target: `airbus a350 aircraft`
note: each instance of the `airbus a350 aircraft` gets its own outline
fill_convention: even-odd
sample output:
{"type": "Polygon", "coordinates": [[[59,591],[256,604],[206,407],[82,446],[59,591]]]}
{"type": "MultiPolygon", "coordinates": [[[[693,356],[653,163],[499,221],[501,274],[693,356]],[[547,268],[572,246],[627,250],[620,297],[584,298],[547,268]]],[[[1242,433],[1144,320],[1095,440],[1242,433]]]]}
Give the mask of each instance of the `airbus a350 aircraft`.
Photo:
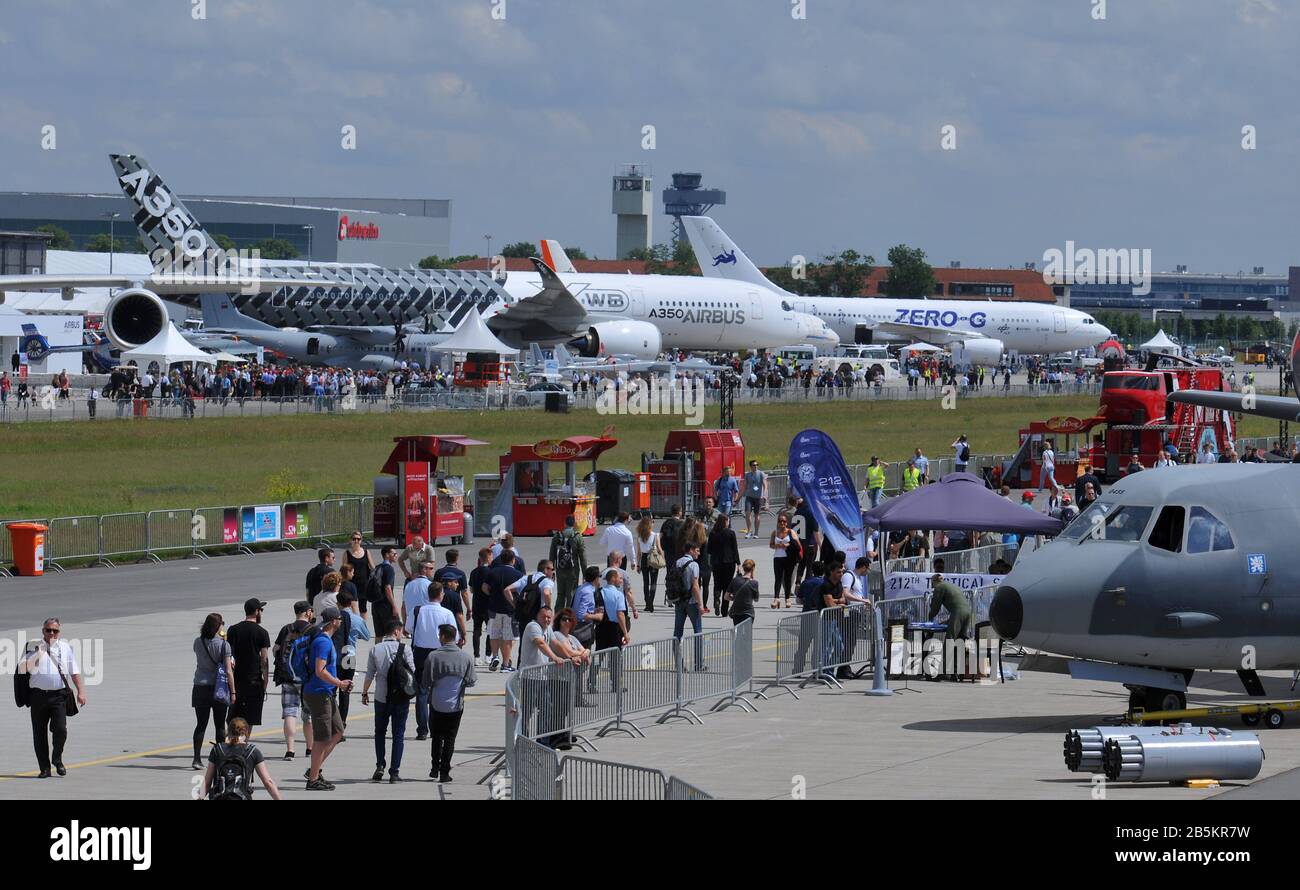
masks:
{"type": "Polygon", "coordinates": [[[845,342],[922,342],[951,348],[958,362],[997,366],[1005,350],[1028,354],[1047,354],[1065,352],[1097,345],[1111,336],[1111,332],[1088,314],[1067,308],[1026,302],[883,298],[846,298],[793,295],[776,287],[710,217],[683,217],[683,222],[704,275],[770,288],[782,294],[795,311],[808,313],[824,321],[845,342]]]}
{"type": "MultiPolygon", "coordinates": [[[[1151,710],[1173,710],[1185,706],[1185,689],[1195,669],[1236,670],[1249,694],[1265,694],[1255,671],[1300,669],[1300,562],[1294,558],[1295,530],[1300,523],[1300,466],[1288,463],[1214,463],[1151,469],[1124,477],[1107,490],[1055,539],[1036,551],[1023,551],[991,602],[990,621],[1003,640],[1070,658],[1070,673],[1082,679],[1122,682],[1131,689],[1130,705],[1151,710]]],[[[1172,393],[1169,399],[1210,408],[1293,420],[1300,415],[1300,402],[1290,398],[1189,390],[1172,393]]],[[[1300,344],[1299,336],[1292,348],[1293,362],[1300,344]]]]}
{"type": "MultiPolygon", "coordinates": [[[[512,274],[499,283],[485,273],[382,269],[368,265],[262,262],[256,265],[263,292],[252,295],[228,293],[233,307],[257,321],[278,326],[332,326],[321,331],[337,337],[353,336],[342,328],[366,326],[361,336],[373,339],[399,324],[433,315],[440,323],[455,326],[467,311],[480,311],[495,335],[517,348],[531,342],[572,344],[585,356],[625,353],[653,359],[665,348],[734,350],[784,346],[816,339],[832,344],[837,339],[819,320],[797,313],[773,291],[740,283],[683,276],[642,276],[598,274],[512,274]],[[310,277],[315,287],[297,280],[310,277]]],[[[135,207],[134,219],[151,256],[199,258],[218,250],[214,240],[144,159],[134,155],[110,155],[121,188],[135,207]]],[[[150,338],[149,322],[166,319],[159,295],[139,286],[119,295],[106,311],[106,331],[122,347],[136,346],[150,338]]],[[[179,302],[197,302],[195,292],[172,292],[179,302]]]]}

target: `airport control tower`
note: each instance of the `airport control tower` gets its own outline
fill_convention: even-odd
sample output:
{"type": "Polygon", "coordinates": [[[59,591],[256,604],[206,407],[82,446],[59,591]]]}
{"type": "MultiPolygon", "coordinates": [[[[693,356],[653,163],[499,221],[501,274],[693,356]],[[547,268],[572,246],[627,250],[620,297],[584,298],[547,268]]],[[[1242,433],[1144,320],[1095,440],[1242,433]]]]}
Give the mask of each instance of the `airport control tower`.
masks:
{"type": "Polygon", "coordinates": [[[626,164],[613,178],[612,212],[617,215],[616,234],[616,258],[626,259],[634,249],[649,249],[652,245],[651,215],[653,211],[652,182],[649,169],[646,165],[626,164]]]}
{"type": "Polygon", "coordinates": [[[686,237],[681,220],[682,216],[694,216],[703,215],[716,206],[726,204],[726,191],[715,189],[700,189],[702,176],[698,173],[674,173],[672,176],[673,186],[664,190],[663,197],[666,214],[673,217],[672,238],[673,248],[686,237]]]}

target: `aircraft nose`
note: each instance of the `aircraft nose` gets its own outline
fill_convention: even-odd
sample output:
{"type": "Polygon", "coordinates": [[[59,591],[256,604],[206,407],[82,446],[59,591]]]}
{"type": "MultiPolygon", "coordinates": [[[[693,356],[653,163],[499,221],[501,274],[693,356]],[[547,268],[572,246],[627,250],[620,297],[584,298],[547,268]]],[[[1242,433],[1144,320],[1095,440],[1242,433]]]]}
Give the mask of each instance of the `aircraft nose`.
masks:
{"type": "Polygon", "coordinates": [[[1014,586],[1002,585],[996,590],[989,609],[989,619],[996,633],[1004,640],[1012,641],[1018,637],[1022,629],[1024,613],[1022,599],[1019,591],[1014,586]]]}

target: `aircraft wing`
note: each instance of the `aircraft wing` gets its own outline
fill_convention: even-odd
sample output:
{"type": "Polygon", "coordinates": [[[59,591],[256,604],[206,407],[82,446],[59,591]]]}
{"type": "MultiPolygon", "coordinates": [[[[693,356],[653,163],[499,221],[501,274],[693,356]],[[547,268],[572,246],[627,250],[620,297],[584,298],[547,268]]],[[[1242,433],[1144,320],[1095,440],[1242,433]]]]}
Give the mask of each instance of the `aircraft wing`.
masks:
{"type": "Polygon", "coordinates": [[[987,335],[973,331],[938,329],[922,325],[894,322],[879,322],[870,329],[883,333],[894,334],[938,346],[947,346],[962,343],[969,340],[988,339],[987,335]]]}
{"type": "Polygon", "coordinates": [[[519,300],[504,307],[485,322],[495,334],[514,333],[523,341],[539,341],[558,338],[567,338],[579,335],[588,324],[587,312],[580,302],[572,295],[551,268],[535,256],[531,261],[541,277],[543,287],[539,293],[519,300]]]}
{"type": "MultiPolygon", "coordinates": [[[[369,346],[385,346],[392,345],[396,339],[396,334],[393,326],[363,326],[327,325],[312,325],[303,329],[315,333],[323,333],[341,337],[347,337],[369,346]]],[[[414,336],[413,332],[407,331],[406,337],[414,336]]]]}
{"type": "Polygon", "coordinates": [[[235,276],[106,275],[29,275],[0,277],[0,291],[40,291],[143,287],[161,296],[218,292],[262,292],[286,287],[325,288],[338,287],[340,283],[321,279],[299,279],[263,278],[251,272],[248,278],[242,279],[235,276]]]}
{"type": "Polygon", "coordinates": [[[1219,392],[1199,390],[1181,390],[1169,394],[1167,398],[1174,402],[1194,405],[1292,422],[1300,421],[1300,401],[1290,397],[1278,396],[1261,396],[1242,393],[1219,392]]]}

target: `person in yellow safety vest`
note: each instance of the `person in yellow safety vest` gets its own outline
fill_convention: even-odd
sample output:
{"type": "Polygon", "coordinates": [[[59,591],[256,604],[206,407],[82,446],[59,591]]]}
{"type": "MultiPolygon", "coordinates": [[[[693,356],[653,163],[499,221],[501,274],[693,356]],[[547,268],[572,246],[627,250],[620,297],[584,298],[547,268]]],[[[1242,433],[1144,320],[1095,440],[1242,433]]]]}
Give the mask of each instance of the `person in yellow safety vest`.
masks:
{"type": "Polygon", "coordinates": [[[885,484],[885,470],[890,464],[881,461],[878,457],[873,455],[867,470],[867,492],[871,508],[877,507],[882,497],[885,484]]]}
{"type": "Polygon", "coordinates": [[[915,465],[915,460],[910,457],[902,472],[901,490],[905,493],[913,490],[919,487],[921,480],[921,472],[915,465]]]}

